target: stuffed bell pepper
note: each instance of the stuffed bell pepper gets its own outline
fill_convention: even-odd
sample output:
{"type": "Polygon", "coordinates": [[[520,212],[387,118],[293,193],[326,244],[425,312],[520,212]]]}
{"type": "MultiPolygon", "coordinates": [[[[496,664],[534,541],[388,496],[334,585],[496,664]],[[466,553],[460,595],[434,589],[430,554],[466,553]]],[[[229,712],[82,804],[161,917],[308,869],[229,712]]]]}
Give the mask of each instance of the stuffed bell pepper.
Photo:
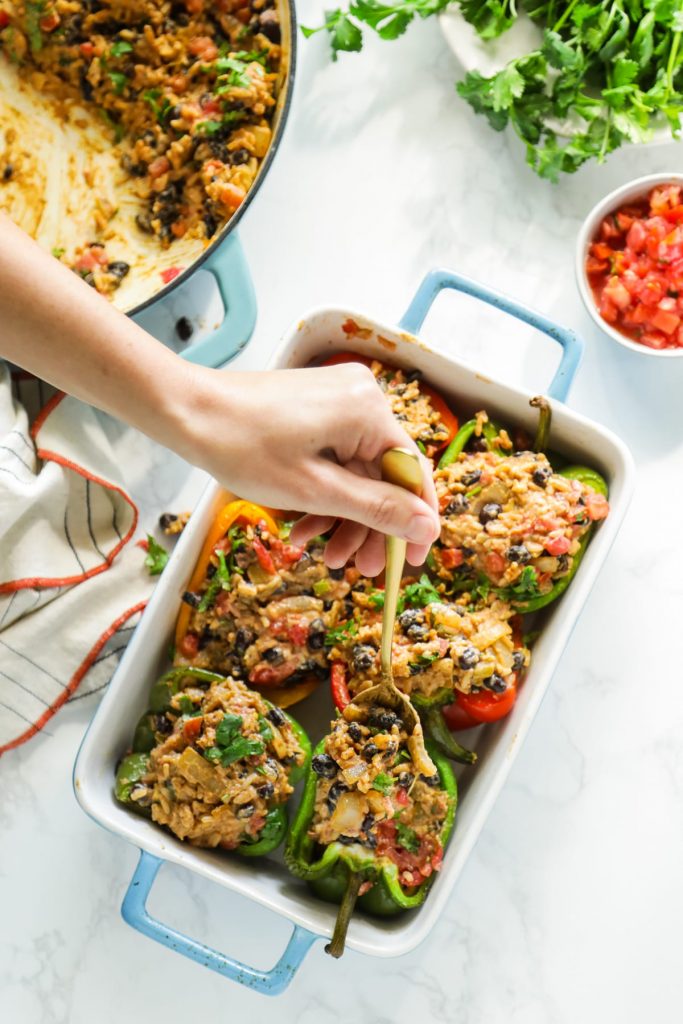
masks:
{"type": "Polygon", "coordinates": [[[165,674],[151,691],[149,708],[138,724],[131,753],[123,759],[117,771],[115,797],[194,846],[235,850],[246,856],[257,856],[273,850],[283,839],[287,828],[286,804],[298,780],[305,774],[311,756],[307,735],[294,719],[239,681],[196,668],[177,668],[165,674]]]}
{"type": "Polygon", "coordinates": [[[301,802],[286,842],[285,859],[292,873],[308,881],[317,896],[340,905],[335,932],[327,951],[337,957],[342,954],[348,925],[355,905],[373,915],[390,915],[419,906],[442,863],[443,853],[453,826],[457,797],[456,782],[448,762],[432,747],[429,751],[437,770],[430,778],[419,774],[412,762],[403,721],[394,711],[378,706],[349,705],[344,709],[314,753],[301,802]]]}
{"type": "MultiPolygon", "coordinates": [[[[484,412],[464,425],[441,459],[435,477],[442,524],[441,536],[430,556],[431,567],[454,588],[486,594],[493,589],[523,613],[539,610],[562,594],[575,574],[595,524],[608,515],[607,484],[598,473],[586,467],[568,466],[556,472],[537,441],[536,450],[514,450],[507,432],[492,424],[484,412]]],[[[539,432],[543,444],[547,437],[549,407],[544,404],[539,432]]]]}
{"type": "Polygon", "coordinates": [[[324,543],[316,538],[303,549],[287,542],[288,524],[276,521],[267,510],[241,500],[227,505],[219,514],[207,538],[196,567],[183,598],[183,606],[177,622],[175,642],[175,664],[206,668],[241,679],[258,688],[266,688],[272,700],[285,708],[307,696],[329,674],[324,645],[327,630],[358,571],[328,569],[323,562],[324,543]]]}

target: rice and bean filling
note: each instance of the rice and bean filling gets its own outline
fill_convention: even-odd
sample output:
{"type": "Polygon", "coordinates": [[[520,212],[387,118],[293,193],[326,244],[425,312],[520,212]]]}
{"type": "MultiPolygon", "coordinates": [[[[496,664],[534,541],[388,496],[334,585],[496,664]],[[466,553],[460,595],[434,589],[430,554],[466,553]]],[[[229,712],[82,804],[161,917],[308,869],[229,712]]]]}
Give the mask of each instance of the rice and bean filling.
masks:
{"type": "Polygon", "coordinates": [[[157,743],[150,752],[148,773],[131,790],[130,799],[142,807],[149,808],[153,821],[168,828],[179,838],[200,846],[233,849],[241,843],[257,841],[271,810],[287,801],[293,790],[287,778],[293,766],[303,764],[305,755],[286,717],[280,709],[268,705],[259,694],[249,690],[240,682],[229,678],[205,687],[189,684],[171,699],[171,706],[163,724],[157,722],[157,743]]]}
{"type": "MultiPolygon", "coordinates": [[[[392,663],[394,681],[402,692],[427,698],[435,696],[445,689],[467,693],[485,689],[500,694],[519,679],[530,663],[530,651],[523,645],[517,629],[517,619],[511,605],[492,594],[474,604],[468,592],[455,598],[447,596],[443,584],[437,588],[424,576],[418,581],[405,580],[394,632],[392,663]]],[[[335,644],[329,651],[330,660],[344,662],[347,670],[347,683],[351,696],[377,683],[381,674],[380,653],[383,592],[377,590],[367,581],[359,581],[350,593],[354,614],[334,630],[335,644]]]]}
{"type": "Polygon", "coordinates": [[[522,450],[505,457],[489,450],[461,454],[457,461],[435,472],[435,481],[442,523],[440,542],[433,550],[439,576],[450,580],[453,570],[482,574],[498,587],[514,586],[521,580],[542,594],[548,592],[556,581],[567,575],[581,546],[581,540],[595,520],[603,518],[609,509],[606,499],[584,483],[555,474],[545,454],[522,450]]]}
{"type": "Polygon", "coordinates": [[[422,445],[426,453],[431,455],[449,440],[449,432],[440,413],[434,406],[430,397],[421,384],[421,371],[417,370],[405,371],[399,368],[388,367],[376,360],[371,363],[371,369],[387,399],[394,415],[411,438],[422,445]]]}
{"type": "MultiPolygon", "coordinates": [[[[122,170],[137,182],[140,204],[137,227],[167,246],[182,236],[211,239],[243,202],[269,146],[282,61],[279,17],[271,0],[57,0],[0,0],[0,48],[34,87],[67,102],[92,104],[113,130],[113,144],[120,150],[122,170]]],[[[58,255],[101,292],[111,292],[128,271],[128,264],[105,252],[101,236],[117,211],[113,208],[99,211],[92,238],[77,251],[58,255]]]]}
{"type": "Polygon", "coordinates": [[[349,846],[355,844],[397,865],[401,884],[408,888],[419,885],[440,867],[443,851],[439,837],[449,809],[449,796],[441,786],[438,773],[429,777],[417,773],[407,746],[407,733],[402,720],[395,712],[380,706],[365,708],[349,705],[334,723],[324,742],[324,751],[314,756],[311,767],[317,776],[315,807],[309,834],[322,847],[336,841],[349,846]]]}
{"type": "Polygon", "coordinates": [[[355,569],[329,570],[323,560],[324,546],[321,540],[313,540],[304,548],[298,548],[272,535],[263,524],[231,527],[223,541],[215,549],[206,578],[197,591],[184,593],[183,600],[193,607],[184,646],[176,652],[175,662],[209,669],[260,685],[292,685],[316,676],[323,680],[328,674],[326,639],[328,631],[340,615],[353,580],[359,575],[355,569]]]}

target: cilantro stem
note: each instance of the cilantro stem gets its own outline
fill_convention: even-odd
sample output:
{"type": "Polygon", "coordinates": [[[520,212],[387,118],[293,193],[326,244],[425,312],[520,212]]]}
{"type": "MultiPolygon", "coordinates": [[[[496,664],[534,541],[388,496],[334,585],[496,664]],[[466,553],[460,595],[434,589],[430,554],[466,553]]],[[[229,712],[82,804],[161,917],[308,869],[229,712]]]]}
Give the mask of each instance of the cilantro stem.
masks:
{"type": "Polygon", "coordinates": [[[565,9],[563,13],[553,27],[553,31],[558,32],[567,20],[568,19],[579,0],[572,0],[565,9]]]}
{"type": "Polygon", "coordinates": [[[669,55],[666,74],[667,86],[667,95],[670,95],[674,89],[673,81],[677,57],[681,36],[681,30],[674,30],[674,35],[669,55]]]}

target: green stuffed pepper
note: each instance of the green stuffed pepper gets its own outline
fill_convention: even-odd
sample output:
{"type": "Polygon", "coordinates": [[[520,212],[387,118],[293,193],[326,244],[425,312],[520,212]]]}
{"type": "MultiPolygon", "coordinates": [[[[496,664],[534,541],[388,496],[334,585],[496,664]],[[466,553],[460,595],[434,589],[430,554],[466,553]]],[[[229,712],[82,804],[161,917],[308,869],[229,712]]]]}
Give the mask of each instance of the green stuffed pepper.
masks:
{"type": "Polygon", "coordinates": [[[337,958],[342,954],[349,922],[356,904],[368,913],[387,916],[420,906],[439,867],[453,826],[457,800],[456,782],[450,764],[432,744],[427,748],[437,770],[431,778],[419,774],[413,766],[403,722],[394,711],[378,706],[368,708],[349,704],[315,750],[301,803],[289,833],[284,856],[292,873],[308,881],[316,895],[340,906],[333,938],[326,951],[337,958]]]}
{"type": "Polygon", "coordinates": [[[298,781],[305,775],[310,761],[310,744],[305,732],[291,716],[239,682],[202,669],[186,667],[168,671],[152,688],[149,707],[136,726],[131,753],[122,759],[116,774],[115,797],[193,845],[233,850],[245,856],[261,856],[278,847],[287,831],[286,803],[298,781]]]}
{"type": "Polygon", "coordinates": [[[521,613],[534,612],[556,600],[565,591],[577,571],[596,523],[608,515],[607,484],[599,473],[584,466],[565,466],[556,472],[545,454],[550,428],[550,407],[545,399],[533,399],[541,414],[533,450],[515,450],[508,434],[490,422],[484,412],[464,425],[445,453],[434,476],[442,520],[442,535],[430,556],[431,569],[455,591],[469,591],[477,598],[486,596],[491,590],[521,613]],[[476,438],[475,450],[467,447],[476,438]]]}

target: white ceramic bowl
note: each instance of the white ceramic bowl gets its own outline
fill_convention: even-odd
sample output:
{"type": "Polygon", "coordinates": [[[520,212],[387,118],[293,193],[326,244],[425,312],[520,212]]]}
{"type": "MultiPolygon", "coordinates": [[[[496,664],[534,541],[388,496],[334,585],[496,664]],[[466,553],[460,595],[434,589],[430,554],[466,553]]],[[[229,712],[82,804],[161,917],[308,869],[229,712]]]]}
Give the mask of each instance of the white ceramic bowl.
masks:
{"type": "Polygon", "coordinates": [[[615,211],[624,204],[644,196],[656,185],[672,184],[683,185],[683,174],[674,172],[666,174],[656,174],[640,177],[614,190],[594,206],[584,221],[577,239],[575,259],[575,272],[579,291],[588,312],[599,328],[607,335],[621,345],[642,355],[669,358],[683,357],[683,348],[655,349],[643,344],[633,341],[607,323],[599,313],[585,270],[585,262],[589,246],[594,239],[602,219],[611,212],[615,211]]]}

